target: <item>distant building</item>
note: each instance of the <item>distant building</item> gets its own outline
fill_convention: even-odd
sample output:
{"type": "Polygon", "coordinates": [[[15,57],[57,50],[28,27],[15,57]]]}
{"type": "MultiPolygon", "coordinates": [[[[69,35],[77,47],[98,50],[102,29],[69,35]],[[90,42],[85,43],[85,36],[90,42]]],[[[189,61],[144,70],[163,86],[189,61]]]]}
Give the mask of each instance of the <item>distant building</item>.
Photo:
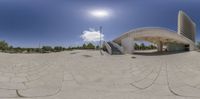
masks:
{"type": "Polygon", "coordinates": [[[166,50],[169,51],[191,51],[195,49],[195,39],[196,29],[196,25],[189,16],[184,13],[183,11],[179,11],[178,18],[178,32],[166,28],[156,27],[151,27],[135,29],[127,32],[123,34],[109,43],[105,42],[104,44],[106,45],[107,50],[111,50],[108,52],[112,54],[112,53],[117,51],[121,53],[133,53],[134,51],[134,41],[142,40],[143,41],[147,41],[156,44],[157,46],[158,51],[163,51],[163,46],[166,46],[166,50]]]}

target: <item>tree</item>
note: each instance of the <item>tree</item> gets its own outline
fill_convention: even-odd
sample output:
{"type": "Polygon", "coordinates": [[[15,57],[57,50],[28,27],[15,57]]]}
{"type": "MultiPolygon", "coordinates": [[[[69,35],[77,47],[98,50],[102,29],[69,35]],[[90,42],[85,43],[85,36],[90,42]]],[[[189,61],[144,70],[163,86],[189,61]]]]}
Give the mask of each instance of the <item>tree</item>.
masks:
{"type": "Polygon", "coordinates": [[[155,49],[156,47],[155,46],[151,44],[150,47],[150,49],[155,49]]]}
{"type": "Polygon", "coordinates": [[[146,49],[145,48],[145,46],[143,42],[141,45],[140,45],[142,50],[146,49]]]}
{"type": "Polygon", "coordinates": [[[8,43],[4,41],[0,41],[0,50],[4,51],[8,49],[9,47],[8,43]]]}
{"type": "Polygon", "coordinates": [[[20,53],[23,51],[21,47],[18,47],[14,48],[15,52],[20,53]]]}
{"type": "Polygon", "coordinates": [[[136,42],[134,45],[134,49],[139,50],[139,46],[140,47],[136,42]]]}
{"type": "Polygon", "coordinates": [[[98,45],[97,44],[96,49],[100,49],[100,46],[98,45]]]}
{"type": "Polygon", "coordinates": [[[41,53],[42,51],[42,49],[40,48],[36,48],[35,47],[34,52],[41,53]]]}
{"type": "Polygon", "coordinates": [[[42,52],[49,52],[53,50],[54,49],[50,46],[43,46],[42,48],[42,52]]]}
{"type": "Polygon", "coordinates": [[[73,48],[71,47],[69,47],[65,50],[73,50],[73,48]]]}
{"type": "Polygon", "coordinates": [[[197,48],[200,49],[200,41],[198,41],[197,44],[197,48]]]}
{"type": "Polygon", "coordinates": [[[37,52],[34,50],[37,48],[26,48],[26,51],[29,53],[37,52]]]}
{"type": "Polygon", "coordinates": [[[90,42],[87,46],[87,49],[95,49],[95,46],[91,43],[90,42]]]}
{"type": "Polygon", "coordinates": [[[59,52],[64,50],[65,48],[61,46],[55,46],[54,49],[54,51],[59,52]]]}
{"type": "Polygon", "coordinates": [[[82,48],[85,49],[87,48],[87,45],[85,44],[83,44],[82,48]]]}
{"type": "Polygon", "coordinates": [[[13,46],[9,46],[9,49],[12,50],[13,48],[13,46]]]}

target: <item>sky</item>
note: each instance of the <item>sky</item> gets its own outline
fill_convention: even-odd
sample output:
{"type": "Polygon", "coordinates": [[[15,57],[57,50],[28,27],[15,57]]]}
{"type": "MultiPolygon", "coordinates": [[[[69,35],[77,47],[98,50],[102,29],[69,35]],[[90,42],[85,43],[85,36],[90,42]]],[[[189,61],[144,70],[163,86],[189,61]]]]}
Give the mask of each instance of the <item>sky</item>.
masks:
{"type": "Polygon", "coordinates": [[[97,41],[94,34],[90,35],[91,31],[93,33],[99,32],[99,27],[102,26],[102,29],[104,40],[108,41],[113,39],[126,32],[137,28],[144,27],[163,27],[171,29],[177,31],[177,19],[178,11],[182,10],[189,15],[196,24],[197,28],[196,40],[200,42],[200,36],[199,32],[200,28],[200,15],[199,11],[200,7],[200,0],[0,0],[0,40],[4,40],[10,44],[16,47],[18,46],[23,47],[37,47],[42,45],[59,46],[66,46],[64,47],[80,45],[86,42],[90,41],[94,42],[97,41]],[[103,10],[108,12],[108,16],[100,18],[91,15],[91,12],[95,10],[103,10]],[[90,40],[90,38],[87,39],[87,35],[94,37],[95,39],[90,40]]]}

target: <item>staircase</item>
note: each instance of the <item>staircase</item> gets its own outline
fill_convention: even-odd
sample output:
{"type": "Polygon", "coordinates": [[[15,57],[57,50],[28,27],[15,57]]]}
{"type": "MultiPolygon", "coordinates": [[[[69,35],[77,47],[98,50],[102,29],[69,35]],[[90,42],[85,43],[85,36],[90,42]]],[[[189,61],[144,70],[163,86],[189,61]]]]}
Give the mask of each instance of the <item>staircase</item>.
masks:
{"type": "Polygon", "coordinates": [[[111,43],[113,42],[107,42],[111,48],[113,56],[114,55],[119,55],[123,53],[116,47],[111,43]]]}

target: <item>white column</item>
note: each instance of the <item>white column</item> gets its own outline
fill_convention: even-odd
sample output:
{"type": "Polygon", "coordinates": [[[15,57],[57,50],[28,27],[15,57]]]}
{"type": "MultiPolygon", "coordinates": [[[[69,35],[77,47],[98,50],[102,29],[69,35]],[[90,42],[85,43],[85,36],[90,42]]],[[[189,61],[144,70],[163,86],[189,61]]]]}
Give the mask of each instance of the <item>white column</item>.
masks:
{"type": "Polygon", "coordinates": [[[159,52],[162,52],[163,50],[163,45],[162,41],[159,41],[157,45],[157,48],[159,52]]]}
{"type": "Polygon", "coordinates": [[[124,50],[124,53],[131,54],[134,52],[134,39],[130,37],[126,37],[128,38],[125,38],[121,40],[121,44],[124,50]]]}
{"type": "Polygon", "coordinates": [[[192,51],[196,49],[195,46],[195,44],[190,44],[189,47],[190,49],[188,50],[192,51]]]}

